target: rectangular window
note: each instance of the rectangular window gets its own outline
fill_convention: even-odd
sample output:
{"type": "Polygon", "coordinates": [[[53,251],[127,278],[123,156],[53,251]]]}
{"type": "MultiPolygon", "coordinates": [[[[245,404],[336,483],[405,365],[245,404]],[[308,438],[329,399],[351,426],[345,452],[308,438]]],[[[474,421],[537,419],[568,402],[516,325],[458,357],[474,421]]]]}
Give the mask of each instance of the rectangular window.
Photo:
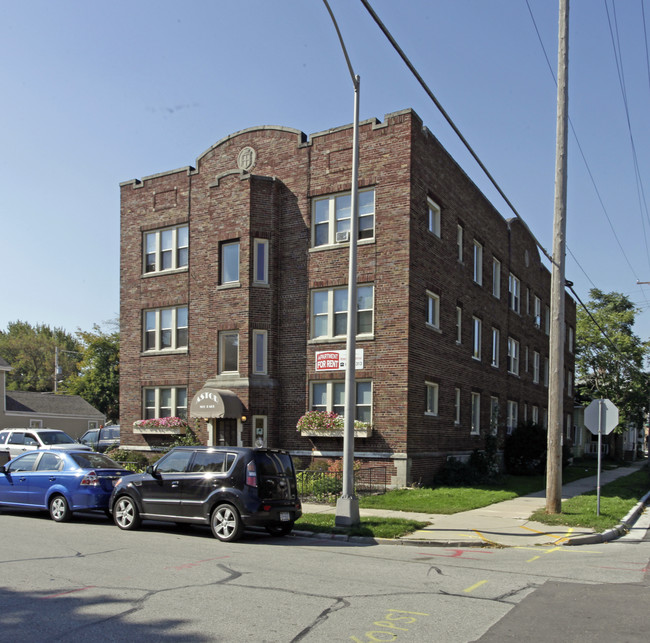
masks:
{"type": "Polygon", "coordinates": [[[459,224],[457,227],[457,258],[460,263],[462,263],[464,258],[463,251],[463,246],[464,230],[463,226],[459,224]]]}
{"type": "Polygon", "coordinates": [[[531,410],[531,421],[535,424],[539,424],[539,407],[534,405],[531,410]]]}
{"type": "Polygon", "coordinates": [[[533,354],[533,383],[539,383],[540,379],[540,355],[536,350],[533,354]]]}
{"type": "Polygon", "coordinates": [[[509,307],[514,311],[519,314],[520,312],[520,290],[521,288],[519,279],[510,272],[509,279],[509,307]]]}
{"type": "Polygon", "coordinates": [[[438,384],[429,382],[425,382],[426,394],[426,406],[425,415],[438,416],[438,408],[439,386],[438,384]]]}
{"type": "Polygon", "coordinates": [[[254,283],[264,285],[268,284],[268,258],[269,241],[266,239],[254,239],[254,259],[253,263],[254,277],[254,283]]]}
{"type": "Polygon", "coordinates": [[[500,299],[501,266],[501,262],[494,257],[493,256],[492,289],[492,293],[495,298],[500,299]]]}
{"type": "Polygon", "coordinates": [[[499,364],[499,350],[500,336],[500,332],[497,328],[492,328],[492,354],[491,365],[498,368],[499,364]]]}
{"type": "MultiPolygon", "coordinates": [[[[312,246],[315,247],[334,244],[338,242],[349,240],[351,217],[351,193],[315,199],[312,204],[312,246]]],[[[374,237],[375,200],[375,193],[374,189],[359,191],[358,196],[358,239],[370,239],[374,237]]]]}
{"type": "Polygon", "coordinates": [[[534,308],[533,312],[534,318],[534,324],[536,328],[541,328],[541,301],[539,297],[535,296],[534,299],[534,308]]]}
{"type": "Polygon", "coordinates": [[[519,342],[509,336],[508,341],[508,372],[515,375],[519,375],[519,342]]]}
{"type": "Polygon", "coordinates": [[[567,371],[567,394],[570,398],[573,394],[573,374],[571,371],[567,371]]]}
{"type": "Polygon", "coordinates": [[[144,262],[143,273],[151,273],[186,268],[188,264],[189,244],[189,230],[188,225],[162,229],[144,233],[143,246],[144,262]]]}
{"type": "Polygon", "coordinates": [[[471,395],[471,434],[477,435],[480,434],[480,394],[472,392],[471,395]]]}
{"type": "Polygon", "coordinates": [[[268,370],[267,360],[268,332],[264,330],[253,330],[253,373],[263,375],[267,374],[268,370]]]}
{"type": "Polygon", "coordinates": [[[481,346],[482,324],[482,320],[476,317],[473,317],[473,350],[472,357],[477,360],[481,361],[481,346]]]}
{"type": "Polygon", "coordinates": [[[550,308],[549,306],[545,306],[545,331],[546,335],[550,335],[550,308]]]}
{"type": "Polygon", "coordinates": [[[498,430],[499,418],[500,413],[499,410],[499,398],[495,396],[491,396],[490,401],[490,426],[492,435],[497,435],[498,430]]]}
{"type": "Polygon", "coordinates": [[[544,386],[548,388],[549,382],[549,359],[548,357],[544,357],[544,386]]]}
{"type": "MultiPolygon", "coordinates": [[[[325,382],[310,382],[311,410],[318,410],[336,413],[340,416],[344,416],[345,396],[345,381],[329,380],[325,382]]],[[[356,399],[355,420],[372,423],[372,382],[368,380],[364,381],[358,380],[356,384],[356,399]]]]}
{"type": "MultiPolygon", "coordinates": [[[[312,338],[325,338],[346,337],[347,331],[348,287],[312,291],[312,303],[311,330],[312,338]]],[[[371,335],[373,331],[374,286],[370,285],[357,287],[357,335],[371,335]]]]}
{"type": "Polygon", "coordinates": [[[462,307],[457,306],[456,311],[456,343],[460,345],[462,341],[462,307]]]}
{"type": "Polygon", "coordinates": [[[219,372],[224,373],[229,372],[234,373],[238,372],[239,368],[238,354],[239,350],[239,335],[238,331],[225,331],[219,333],[219,372]]]}
{"type": "Polygon", "coordinates": [[[233,242],[223,243],[221,246],[221,284],[235,283],[239,282],[240,243],[238,242],[233,242]]]}
{"type": "Polygon", "coordinates": [[[143,415],[144,419],[150,419],[164,417],[174,417],[187,418],[187,387],[148,387],[143,389],[143,415]]]}
{"type": "Polygon", "coordinates": [[[507,405],[507,422],[506,420],[507,433],[510,435],[517,426],[518,422],[518,403],[512,400],[508,400],[507,405]]]}
{"type": "Polygon", "coordinates": [[[188,348],[188,309],[186,305],[180,307],[149,310],[144,312],[143,327],[143,352],[152,352],[172,350],[183,350],[188,348]]]}
{"type": "Polygon", "coordinates": [[[573,328],[569,326],[568,329],[568,349],[571,354],[574,352],[574,332],[573,328]]]}
{"type": "Polygon", "coordinates": [[[454,403],[454,425],[460,425],[461,421],[461,392],[460,388],[455,388],[454,403]]]}
{"type": "Polygon", "coordinates": [[[438,295],[427,291],[426,295],[427,299],[427,311],[426,324],[436,329],[440,329],[440,299],[438,295]]]}
{"type": "Polygon", "coordinates": [[[473,245],[473,279],[476,284],[482,285],[482,265],[483,247],[478,241],[474,240],[473,245]]]}
{"type": "Polygon", "coordinates": [[[432,199],[428,199],[428,227],[429,231],[436,235],[437,237],[441,237],[441,209],[432,199]]]}

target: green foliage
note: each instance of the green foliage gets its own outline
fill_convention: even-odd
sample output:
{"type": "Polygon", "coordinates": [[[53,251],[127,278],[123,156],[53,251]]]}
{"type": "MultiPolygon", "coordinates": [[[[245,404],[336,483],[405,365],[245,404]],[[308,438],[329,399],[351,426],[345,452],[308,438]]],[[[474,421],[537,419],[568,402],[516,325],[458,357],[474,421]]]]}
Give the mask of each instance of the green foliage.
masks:
{"type": "Polygon", "coordinates": [[[475,449],[466,463],[455,458],[449,458],[442,469],[435,477],[436,484],[441,485],[455,486],[481,484],[488,484],[496,479],[499,474],[497,437],[491,434],[485,435],[485,446],[483,450],[475,449]]]}
{"type": "Polygon", "coordinates": [[[118,448],[107,450],[106,455],[113,460],[123,465],[127,469],[136,472],[142,472],[151,461],[148,457],[141,452],[137,451],[130,451],[126,449],[118,448]]]}
{"type": "Polygon", "coordinates": [[[608,398],[619,408],[620,422],[617,432],[621,432],[630,421],[642,427],[643,415],[648,407],[648,387],[650,380],[647,373],[643,372],[644,363],[650,353],[650,342],[641,340],[632,331],[638,310],[625,295],[616,292],[606,293],[592,288],[588,305],[590,315],[579,307],[577,313],[576,342],[576,390],[585,405],[595,398],[608,398]],[[610,341],[604,337],[600,329],[605,332],[610,341]]]}
{"type": "Polygon", "coordinates": [[[195,429],[192,429],[188,423],[186,423],[185,434],[177,436],[170,444],[169,449],[177,446],[197,446],[202,444],[197,436],[196,432],[198,432],[200,425],[200,419],[195,419],[195,429]]]}
{"type": "Polygon", "coordinates": [[[507,473],[516,475],[534,475],[544,473],[546,465],[547,447],[547,431],[539,425],[529,422],[521,424],[510,434],[506,436],[504,447],[504,460],[507,473]]]}
{"type": "Polygon", "coordinates": [[[7,331],[0,331],[0,357],[4,358],[13,369],[6,374],[7,390],[47,392],[54,390],[55,351],[59,347],[58,363],[61,371],[60,379],[65,379],[77,372],[79,359],[81,355],[81,344],[61,328],[51,328],[47,325],[40,324],[35,326],[22,321],[8,323],[7,331]]]}
{"type": "Polygon", "coordinates": [[[106,415],[109,420],[115,422],[119,422],[119,362],[120,340],[119,330],[103,331],[99,325],[94,325],[92,331],[88,332],[78,331],[77,336],[83,348],[83,357],[79,364],[79,371],[65,380],[63,388],[67,393],[79,395],[93,406],[106,415]]]}

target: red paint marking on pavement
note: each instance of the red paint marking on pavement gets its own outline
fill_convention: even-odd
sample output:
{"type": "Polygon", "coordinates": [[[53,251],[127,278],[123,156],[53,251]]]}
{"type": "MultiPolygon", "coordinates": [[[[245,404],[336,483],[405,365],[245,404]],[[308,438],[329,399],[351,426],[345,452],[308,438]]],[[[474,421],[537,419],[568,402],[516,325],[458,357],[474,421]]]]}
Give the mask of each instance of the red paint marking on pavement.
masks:
{"type": "Polygon", "coordinates": [[[229,558],[231,556],[223,556],[214,558],[201,560],[177,566],[170,566],[164,568],[168,569],[179,570],[188,569],[202,564],[211,561],[229,558]]]}
{"type": "Polygon", "coordinates": [[[54,598],[62,596],[69,594],[87,590],[95,588],[97,586],[88,586],[79,588],[46,596],[38,597],[42,599],[47,599],[54,598]]]}
{"type": "Polygon", "coordinates": [[[451,549],[453,553],[449,554],[437,554],[425,553],[421,552],[420,555],[427,556],[447,557],[456,558],[462,558],[460,557],[468,558],[472,557],[468,557],[462,555],[470,552],[474,554],[476,553],[483,554],[489,554],[494,553],[490,551],[486,551],[471,549],[473,550],[457,549],[451,549]]]}

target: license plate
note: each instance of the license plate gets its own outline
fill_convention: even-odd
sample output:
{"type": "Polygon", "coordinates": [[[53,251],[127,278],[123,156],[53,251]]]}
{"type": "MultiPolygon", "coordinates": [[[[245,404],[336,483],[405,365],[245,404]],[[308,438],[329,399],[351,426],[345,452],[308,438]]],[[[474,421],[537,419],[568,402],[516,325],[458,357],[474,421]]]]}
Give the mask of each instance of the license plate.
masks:
{"type": "Polygon", "coordinates": [[[291,517],[289,512],[280,512],[280,521],[290,521],[291,517]]]}

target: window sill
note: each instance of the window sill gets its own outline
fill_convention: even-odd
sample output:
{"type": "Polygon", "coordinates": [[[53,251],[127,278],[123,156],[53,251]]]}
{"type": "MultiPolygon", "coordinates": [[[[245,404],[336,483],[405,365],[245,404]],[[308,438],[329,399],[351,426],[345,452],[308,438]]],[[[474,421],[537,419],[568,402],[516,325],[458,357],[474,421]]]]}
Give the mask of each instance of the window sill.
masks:
{"type": "Polygon", "coordinates": [[[236,282],[230,282],[223,284],[221,284],[217,286],[217,290],[225,290],[229,289],[240,288],[242,284],[238,281],[236,282]]]}
{"type": "Polygon", "coordinates": [[[188,267],[186,266],[180,268],[142,273],[141,276],[143,278],[148,278],[160,276],[177,274],[182,273],[188,273],[188,267]]]}
{"type": "Polygon", "coordinates": [[[140,356],[142,357],[153,356],[176,355],[186,355],[189,353],[189,349],[186,348],[182,349],[156,350],[141,351],[140,356]]]}
{"type": "MultiPolygon", "coordinates": [[[[346,343],[346,336],[341,336],[339,337],[322,337],[309,339],[307,342],[308,345],[316,345],[338,343],[346,343]]],[[[356,339],[357,342],[362,341],[372,341],[375,339],[374,334],[368,335],[357,336],[356,339]]]]}
{"type": "MultiPolygon", "coordinates": [[[[343,242],[341,243],[327,244],[316,246],[310,247],[309,252],[318,252],[327,250],[331,250],[339,248],[349,248],[350,242],[343,242]]],[[[368,239],[359,239],[357,242],[357,246],[371,245],[375,243],[375,237],[368,239]]]]}
{"type": "MultiPolygon", "coordinates": [[[[344,438],[344,429],[319,430],[313,429],[308,429],[300,432],[300,435],[304,437],[327,437],[344,438]]],[[[366,438],[371,437],[372,431],[372,426],[367,428],[360,429],[354,428],[354,438],[366,438]]]]}
{"type": "Polygon", "coordinates": [[[427,328],[436,332],[440,334],[442,334],[442,332],[439,326],[435,326],[435,325],[428,323],[430,322],[425,322],[425,324],[427,328]]]}

